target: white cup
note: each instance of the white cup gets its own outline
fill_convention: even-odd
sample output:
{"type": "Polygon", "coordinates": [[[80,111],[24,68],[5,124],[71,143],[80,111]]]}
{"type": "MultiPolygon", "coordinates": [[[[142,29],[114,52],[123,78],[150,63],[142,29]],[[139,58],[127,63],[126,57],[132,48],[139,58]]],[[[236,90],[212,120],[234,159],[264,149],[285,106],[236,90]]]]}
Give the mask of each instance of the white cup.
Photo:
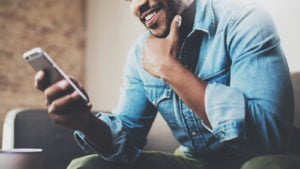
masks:
{"type": "Polygon", "coordinates": [[[41,169],[42,165],[43,157],[43,153],[42,149],[30,148],[15,148],[17,149],[0,150],[0,163],[1,169],[41,169]]]}

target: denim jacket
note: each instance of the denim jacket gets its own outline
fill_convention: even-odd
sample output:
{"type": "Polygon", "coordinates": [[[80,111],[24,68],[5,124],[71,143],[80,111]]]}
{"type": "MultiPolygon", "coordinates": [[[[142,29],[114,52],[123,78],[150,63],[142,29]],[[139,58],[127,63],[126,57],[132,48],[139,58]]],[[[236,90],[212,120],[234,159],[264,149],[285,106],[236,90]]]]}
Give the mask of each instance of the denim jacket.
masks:
{"type": "MultiPolygon", "coordinates": [[[[208,83],[205,93],[205,109],[212,129],[205,126],[200,118],[181,100],[168,83],[151,75],[144,70],[141,63],[141,52],[149,33],[142,36],[136,41],[129,53],[128,61],[124,70],[124,81],[118,106],[111,114],[100,113],[96,115],[110,126],[113,137],[114,153],[110,155],[103,155],[92,147],[94,143],[90,142],[81,132],[75,130],[75,137],[83,148],[95,151],[105,159],[112,161],[120,161],[130,163],[136,160],[145,145],[147,135],[157,112],[161,113],[176,138],[181,145],[180,150],[187,155],[194,157],[199,157],[225,151],[236,151],[251,154],[257,154],[279,152],[283,150],[289,138],[293,123],[294,104],[291,81],[285,57],[280,45],[280,40],[271,18],[260,6],[254,3],[238,0],[196,0],[196,14],[193,29],[186,38],[185,43],[197,36],[202,36],[202,40],[197,64],[194,73],[198,78],[208,83]]],[[[179,57],[187,57],[195,49],[184,43],[179,57]]]]}

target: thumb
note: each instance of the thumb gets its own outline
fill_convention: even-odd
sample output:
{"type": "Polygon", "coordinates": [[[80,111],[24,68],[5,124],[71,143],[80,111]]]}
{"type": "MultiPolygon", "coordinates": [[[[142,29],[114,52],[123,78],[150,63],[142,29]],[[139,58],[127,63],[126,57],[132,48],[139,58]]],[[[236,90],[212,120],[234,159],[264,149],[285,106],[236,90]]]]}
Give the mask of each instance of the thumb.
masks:
{"type": "Polygon", "coordinates": [[[179,37],[178,32],[179,34],[179,29],[181,25],[182,21],[182,17],[180,15],[176,15],[173,19],[170,27],[170,31],[168,36],[167,38],[172,40],[177,41],[179,37]]]}

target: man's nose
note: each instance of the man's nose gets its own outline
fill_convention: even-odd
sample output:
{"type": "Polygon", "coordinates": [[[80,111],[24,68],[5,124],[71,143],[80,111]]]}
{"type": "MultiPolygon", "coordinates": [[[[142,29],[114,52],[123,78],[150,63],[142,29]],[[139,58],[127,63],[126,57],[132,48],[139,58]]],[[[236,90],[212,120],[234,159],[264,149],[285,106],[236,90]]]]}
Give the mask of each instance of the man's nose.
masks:
{"type": "Polygon", "coordinates": [[[140,8],[147,3],[148,0],[132,0],[130,7],[132,12],[133,12],[135,16],[139,16],[140,12],[140,8]]]}

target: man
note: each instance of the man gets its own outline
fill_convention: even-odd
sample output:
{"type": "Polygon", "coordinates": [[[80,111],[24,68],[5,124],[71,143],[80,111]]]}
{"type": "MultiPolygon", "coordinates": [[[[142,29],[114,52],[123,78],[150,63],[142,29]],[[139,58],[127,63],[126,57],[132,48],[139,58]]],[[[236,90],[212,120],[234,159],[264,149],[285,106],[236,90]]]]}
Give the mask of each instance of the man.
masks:
{"type": "MultiPolygon", "coordinates": [[[[285,153],[287,144],[289,143],[293,126],[293,98],[291,82],[288,67],[280,46],[279,37],[269,16],[253,2],[233,0],[129,0],[131,10],[149,31],[138,39],[131,49],[124,73],[124,82],[119,103],[117,109],[111,114],[100,113],[95,117],[90,110],[92,105],[83,102],[77,92],[69,90],[71,86],[64,80],[50,86],[46,83],[47,76],[41,71],[36,74],[36,86],[44,92],[50,117],[56,122],[74,130],[76,139],[83,149],[97,153],[98,154],[74,160],[68,168],[79,168],[144,169],[158,167],[164,169],[170,168],[175,169],[216,169],[261,168],[266,168],[265,164],[270,161],[274,165],[285,167],[278,161],[284,156],[263,156],[251,160],[251,158],[266,154],[285,153]],[[146,138],[157,112],[160,112],[172,130],[174,135],[181,145],[174,154],[159,152],[142,152],[143,147],[146,143],[146,138]]],[[[288,164],[296,165],[296,157],[288,157],[288,164]]]]}

